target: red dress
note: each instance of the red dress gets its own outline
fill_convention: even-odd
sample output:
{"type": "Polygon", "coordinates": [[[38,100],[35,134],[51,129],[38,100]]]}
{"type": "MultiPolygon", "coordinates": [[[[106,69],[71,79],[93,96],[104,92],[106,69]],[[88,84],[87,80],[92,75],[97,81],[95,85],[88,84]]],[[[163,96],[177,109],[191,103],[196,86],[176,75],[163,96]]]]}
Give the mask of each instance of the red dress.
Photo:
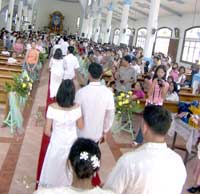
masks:
{"type": "MultiPolygon", "coordinates": [[[[39,157],[37,170],[36,185],[36,189],[37,189],[39,181],[42,168],[46,152],[50,141],[50,137],[46,135],[45,134],[44,132],[43,135],[42,139],[40,152],[39,157]]],[[[48,106],[56,101],[55,98],[50,98],[50,72],[49,74],[48,91],[47,96],[46,107],[45,114],[46,114],[48,106]]],[[[98,173],[95,174],[97,175],[93,177],[92,181],[92,185],[95,186],[99,186],[101,183],[98,173]]]]}

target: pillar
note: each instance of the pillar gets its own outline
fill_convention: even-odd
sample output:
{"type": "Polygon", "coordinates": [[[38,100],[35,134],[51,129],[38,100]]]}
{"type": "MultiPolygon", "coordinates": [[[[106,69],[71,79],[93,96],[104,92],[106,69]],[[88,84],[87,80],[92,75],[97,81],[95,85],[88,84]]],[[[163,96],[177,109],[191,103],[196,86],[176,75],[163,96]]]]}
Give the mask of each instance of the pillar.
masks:
{"type": "Polygon", "coordinates": [[[100,27],[101,17],[101,13],[98,13],[98,14],[95,25],[94,32],[94,42],[98,42],[100,31],[100,27]]]}
{"type": "Polygon", "coordinates": [[[129,11],[131,3],[131,0],[123,0],[123,7],[121,20],[120,27],[120,34],[118,44],[119,46],[121,42],[122,43],[124,44],[125,42],[126,44],[125,40],[126,36],[126,32],[128,23],[129,11]]]}
{"type": "Polygon", "coordinates": [[[0,10],[1,12],[2,4],[2,0],[0,0],[0,10]]]}
{"type": "Polygon", "coordinates": [[[28,5],[25,5],[23,8],[23,17],[25,22],[23,26],[23,30],[28,30],[28,24],[27,26],[28,16],[28,5]]]}
{"type": "Polygon", "coordinates": [[[23,1],[20,1],[18,5],[17,21],[16,24],[16,31],[20,31],[20,28],[22,16],[23,5],[23,1]]]}
{"type": "Polygon", "coordinates": [[[29,25],[32,25],[32,19],[33,11],[34,10],[30,9],[28,11],[28,19],[29,25]]]}
{"type": "Polygon", "coordinates": [[[90,16],[88,23],[88,34],[87,38],[90,39],[92,38],[93,28],[93,20],[94,20],[93,16],[90,16]]]}
{"type": "Polygon", "coordinates": [[[87,37],[88,31],[88,19],[89,18],[85,17],[83,19],[81,30],[81,36],[83,32],[84,33],[84,37],[87,37]]]}
{"type": "Polygon", "coordinates": [[[111,3],[108,8],[108,14],[106,18],[106,24],[104,32],[104,38],[103,42],[106,43],[108,43],[110,38],[111,28],[112,17],[113,11],[113,4],[111,3]]]}
{"type": "Polygon", "coordinates": [[[6,28],[8,31],[11,31],[13,18],[13,13],[15,0],[11,0],[9,1],[8,12],[8,18],[6,28]]]}
{"type": "Polygon", "coordinates": [[[146,57],[151,58],[153,49],[153,47],[156,35],[156,30],[158,26],[158,19],[160,3],[160,0],[151,0],[150,9],[148,20],[147,33],[147,38],[145,42],[144,55],[146,57]]]}

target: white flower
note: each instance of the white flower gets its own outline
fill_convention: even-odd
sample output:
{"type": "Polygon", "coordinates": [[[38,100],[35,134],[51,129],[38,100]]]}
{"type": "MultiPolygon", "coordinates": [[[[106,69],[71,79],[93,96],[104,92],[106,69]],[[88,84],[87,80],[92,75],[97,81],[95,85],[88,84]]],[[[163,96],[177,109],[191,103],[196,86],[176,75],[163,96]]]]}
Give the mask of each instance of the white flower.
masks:
{"type": "Polygon", "coordinates": [[[100,162],[96,155],[95,155],[91,157],[92,165],[94,169],[101,167],[100,166],[100,162]]]}
{"type": "Polygon", "coordinates": [[[88,157],[88,152],[84,152],[86,151],[82,152],[81,151],[80,156],[81,161],[83,159],[84,160],[88,160],[89,155],[88,157]]]}

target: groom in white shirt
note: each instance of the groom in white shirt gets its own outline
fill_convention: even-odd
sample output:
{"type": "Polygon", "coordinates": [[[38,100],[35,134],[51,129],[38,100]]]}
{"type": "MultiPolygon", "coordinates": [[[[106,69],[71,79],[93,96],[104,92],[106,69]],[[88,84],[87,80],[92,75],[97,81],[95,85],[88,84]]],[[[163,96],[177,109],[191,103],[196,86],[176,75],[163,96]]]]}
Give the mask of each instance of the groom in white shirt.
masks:
{"type": "Polygon", "coordinates": [[[102,75],[103,71],[102,67],[101,65],[96,63],[91,63],[88,70],[89,72],[89,79],[90,83],[86,86],[81,89],[77,92],[75,101],[81,106],[84,120],[84,128],[80,130],[78,130],[78,136],[80,137],[89,138],[95,141],[96,142],[100,142],[104,140],[107,132],[108,132],[112,125],[114,118],[114,114],[115,110],[113,93],[112,93],[110,89],[100,83],[100,79],[102,75]]]}
{"type": "Polygon", "coordinates": [[[140,147],[134,151],[123,155],[119,160],[109,176],[103,188],[111,189],[117,194],[181,194],[183,186],[185,182],[186,178],[186,170],[181,157],[176,153],[169,148],[165,142],[165,137],[171,124],[172,119],[170,113],[164,108],[160,106],[151,105],[146,107],[143,114],[143,119],[144,119],[142,131],[144,137],[145,143],[140,147]]]}

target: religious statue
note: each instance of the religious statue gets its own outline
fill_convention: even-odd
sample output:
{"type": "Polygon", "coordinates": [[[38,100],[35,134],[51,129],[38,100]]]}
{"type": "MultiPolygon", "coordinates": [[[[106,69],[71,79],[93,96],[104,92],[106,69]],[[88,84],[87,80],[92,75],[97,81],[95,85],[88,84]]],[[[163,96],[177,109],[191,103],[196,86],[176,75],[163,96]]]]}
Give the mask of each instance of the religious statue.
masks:
{"type": "Polygon", "coordinates": [[[53,12],[50,16],[50,18],[49,27],[51,32],[58,33],[62,32],[63,28],[63,21],[64,17],[61,12],[57,11],[53,12]]]}

